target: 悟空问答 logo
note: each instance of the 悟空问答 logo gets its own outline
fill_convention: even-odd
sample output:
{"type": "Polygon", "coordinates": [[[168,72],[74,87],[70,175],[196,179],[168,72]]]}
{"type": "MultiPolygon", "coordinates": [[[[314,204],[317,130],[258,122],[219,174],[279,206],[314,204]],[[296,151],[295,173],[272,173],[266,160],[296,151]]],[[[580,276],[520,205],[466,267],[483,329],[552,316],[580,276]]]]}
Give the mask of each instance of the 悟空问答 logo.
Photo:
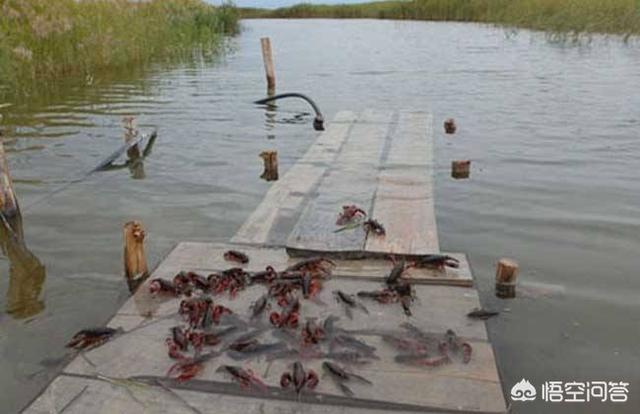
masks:
{"type": "Polygon", "coordinates": [[[517,401],[532,401],[536,399],[536,395],[537,393],[535,387],[527,380],[523,379],[514,385],[511,390],[511,396],[512,400],[517,401]]]}

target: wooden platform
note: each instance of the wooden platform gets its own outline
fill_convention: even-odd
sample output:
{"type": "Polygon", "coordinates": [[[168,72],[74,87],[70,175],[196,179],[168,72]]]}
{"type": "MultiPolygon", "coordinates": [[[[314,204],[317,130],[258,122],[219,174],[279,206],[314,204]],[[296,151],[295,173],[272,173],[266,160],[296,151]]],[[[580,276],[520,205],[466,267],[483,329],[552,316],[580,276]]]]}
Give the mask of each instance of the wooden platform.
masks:
{"type": "Polygon", "coordinates": [[[404,111],[399,112],[366,110],[358,118],[352,112],[340,112],[325,134],[320,136],[307,152],[268,192],[264,200],[231,240],[232,242],[276,246],[286,245],[288,253],[295,255],[314,253],[336,254],[346,258],[361,256],[363,252],[376,252],[402,254],[422,254],[437,253],[439,248],[434,210],[432,183],[432,120],[430,114],[404,111]],[[384,224],[387,231],[386,238],[368,237],[361,228],[336,233],[335,221],[341,205],[355,204],[366,210],[370,216],[384,224]]]}
{"type": "MultiPolygon", "coordinates": [[[[149,294],[146,283],[118,312],[108,325],[125,329],[125,333],[102,346],[77,357],[24,412],[29,413],[134,413],[274,413],[304,411],[310,413],[424,412],[504,413],[506,406],[492,348],[484,322],[466,318],[468,311],[481,306],[465,254],[448,253],[460,260],[460,268],[443,270],[411,269],[407,274],[414,282],[416,296],[410,318],[405,315],[400,305],[361,301],[367,311],[355,309],[350,318],[331,293],[337,289],[352,294],[359,291],[379,289],[391,267],[388,254],[413,256],[439,252],[433,207],[431,118],[427,113],[367,111],[358,116],[350,112],[341,112],[296,165],[271,187],[264,200],[231,240],[236,244],[180,242],[155,271],[151,278],[172,278],[178,271],[195,271],[205,275],[231,267],[221,256],[230,248],[242,250],[252,258],[245,270],[262,271],[268,264],[279,270],[298,260],[292,256],[319,254],[337,257],[333,278],[325,283],[317,299],[302,301],[301,317],[322,319],[332,314],[340,318],[337,325],[376,349],[377,360],[350,368],[371,381],[372,385],[353,383],[354,397],[345,397],[330,379],[322,376],[317,388],[298,397],[279,388],[280,375],[297,359],[268,359],[261,355],[237,362],[227,352],[208,362],[197,379],[182,383],[166,378],[167,369],[175,362],[168,358],[165,342],[171,327],[179,324],[177,299],[160,299],[149,294]],[[456,362],[435,368],[399,365],[394,360],[396,351],[375,332],[398,332],[406,321],[433,335],[440,335],[450,329],[473,347],[470,363],[456,362]],[[370,238],[360,229],[335,233],[335,218],[342,205],[355,203],[366,208],[370,215],[384,223],[388,233],[385,238],[370,238]],[[222,364],[242,365],[251,368],[266,381],[266,390],[243,389],[215,370],[222,364]]],[[[225,295],[214,299],[242,317],[248,315],[250,305],[266,291],[260,284],[242,291],[234,300],[225,295]]],[[[323,358],[308,356],[303,359],[304,366],[321,374],[323,358]]],[[[262,341],[274,342],[278,332],[263,319],[262,341]]]]}

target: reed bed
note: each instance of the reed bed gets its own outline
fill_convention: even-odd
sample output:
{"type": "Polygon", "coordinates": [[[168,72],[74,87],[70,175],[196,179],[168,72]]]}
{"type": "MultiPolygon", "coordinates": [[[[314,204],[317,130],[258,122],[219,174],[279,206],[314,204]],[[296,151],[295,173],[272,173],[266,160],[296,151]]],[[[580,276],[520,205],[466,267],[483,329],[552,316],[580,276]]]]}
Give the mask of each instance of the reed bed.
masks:
{"type": "Polygon", "coordinates": [[[556,33],[596,33],[619,34],[629,36],[640,34],[640,0],[412,0],[408,1],[387,1],[345,5],[319,5],[301,4],[291,7],[272,10],[242,9],[242,17],[301,18],[366,18],[480,22],[550,31],[556,33]]]}
{"type": "Polygon", "coordinates": [[[233,6],[214,7],[199,0],[158,0],[139,2],[124,0],[0,0],[0,96],[20,91],[27,92],[44,83],[75,75],[91,78],[99,72],[143,65],[157,59],[167,58],[193,52],[194,47],[210,47],[216,44],[224,34],[236,31],[238,26],[238,12],[233,6]]]}

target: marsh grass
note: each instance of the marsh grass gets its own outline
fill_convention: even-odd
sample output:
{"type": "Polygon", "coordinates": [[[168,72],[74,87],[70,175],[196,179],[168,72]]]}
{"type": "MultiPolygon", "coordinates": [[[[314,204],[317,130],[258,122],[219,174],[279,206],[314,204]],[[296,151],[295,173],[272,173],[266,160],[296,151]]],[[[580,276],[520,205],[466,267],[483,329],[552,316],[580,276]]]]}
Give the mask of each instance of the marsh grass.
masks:
{"type": "Polygon", "coordinates": [[[238,26],[238,13],[233,6],[212,7],[199,0],[156,0],[149,2],[133,2],[126,0],[0,0],[0,97],[7,94],[26,93],[47,83],[73,76],[85,77],[89,80],[101,72],[148,64],[153,61],[189,54],[198,48],[205,50],[215,46],[224,34],[235,32],[238,26]]]}
{"type": "Polygon", "coordinates": [[[640,33],[640,0],[412,0],[408,1],[388,1],[334,6],[302,4],[286,8],[272,10],[242,9],[242,17],[309,18],[370,18],[393,19],[463,21],[490,23],[548,31],[557,36],[594,33],[620,34],[628,37],[640,33]]]}

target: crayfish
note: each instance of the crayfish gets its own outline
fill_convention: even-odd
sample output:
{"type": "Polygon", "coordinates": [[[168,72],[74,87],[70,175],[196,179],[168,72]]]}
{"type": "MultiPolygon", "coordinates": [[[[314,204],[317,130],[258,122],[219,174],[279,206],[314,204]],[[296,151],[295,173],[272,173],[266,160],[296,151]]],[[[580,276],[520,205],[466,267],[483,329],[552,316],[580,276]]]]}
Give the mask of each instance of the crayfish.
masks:
{"type": "Polygon", "coordinates": [[[317,344],[324,339],[326,335],[324,329],[317,324],[314,319],[308,319],[301,331],[302,340],[304,345],[308,345],[317,344]]]}
{"type": "Polygon", "coordinates": [[[383,225],[376,220],[374,219],[368,219],[363,223],[363,227],[367,234],[372,232],[375,236],[379,236],[381,237],[386,235],[386,231],[383,225]]]}
{"type": "Polygon", "coordinates": [[[122,328],[117,328],[117,329],[106,327],[100,327],[96,328],[90,328],[84,329],[76,333],[66,345],[66,347],[81,350],[91,349],[99,346],[111,339],[115,335],[124,332],[122,328]]]}
{"type": "Polygon", "coordinates": [[[165,279],[158,278],[152,280],[149,284],[149,291],[152,295],[159,294],[166,294],[174,296],[178,296],[179,293],[174,283],[165,279]]]}
{"type": "Polygon", "coordinates": [[[219,355],[218,351],[200,355],[193,357],[186,357],[180,360],[172,366],[170,368],[167,373],[167,376],[171,376],[176,375],[177,381],[182,382],[190,380],[199,374],[204,368],[204,363],[210,359],[219,355]]]}
{"type": "Polygon", "coordinates": [[[186,351],[188,347],[189,343],[189,339],[187,333],[184,332],[182,328],[178,327],[172,327],[171,330],[171,337],[166,339],[166,343],[168,347],[168,354],[170,358],[175,359],[181,360],[186,358],[181,351],[186,351]]]}
{"type": "Polygon", "coordinates": [[[231,268],[219,273],[215,273],[208,276],[208,283],[213,294],[220,294],[225,291],[229,291],[231,297],[234,298],[239,290],[244,289],[250,276],[247,272],[240,268],[231,268]]]}
{"type": "Polygon", "coordinates": [[[283,373],[280,380],[280,384],[282,388],[287,388],[293,385],[295,392],[299,395],[303,388],[313,389],[319,384],[319,378],[316,373],[312,370],[305,371],[303,365],[299,362],[295,362],[292,367],[292,371],[283,373]]]}
{"type": "Polygon", "coordinates": [[[275,326],[279,328],[283,327],[296,328],[298,325],[299,314],[300,304],[296,298],[285,310],[280,313],[276,312],[272,312],[270,315],[270,322],[275,326]]]}
{"type": "Polygon", "coordinates": [[[228,250],[228,251],[224,253],[224,259],[228,261],[236,262],[238,263],[245,264],[249,262],[249,258],[245,253],[235,250],[228,250]]]}
{"type": "Polygon", "coordinates": [[[367,216],[366,212],[357,206],[355,205],[344,205],[342,208],[342,212],[338,216],[336,221],[336,225],[342,226],[351,223],[353,220],[365,217],[367,216]]]}

